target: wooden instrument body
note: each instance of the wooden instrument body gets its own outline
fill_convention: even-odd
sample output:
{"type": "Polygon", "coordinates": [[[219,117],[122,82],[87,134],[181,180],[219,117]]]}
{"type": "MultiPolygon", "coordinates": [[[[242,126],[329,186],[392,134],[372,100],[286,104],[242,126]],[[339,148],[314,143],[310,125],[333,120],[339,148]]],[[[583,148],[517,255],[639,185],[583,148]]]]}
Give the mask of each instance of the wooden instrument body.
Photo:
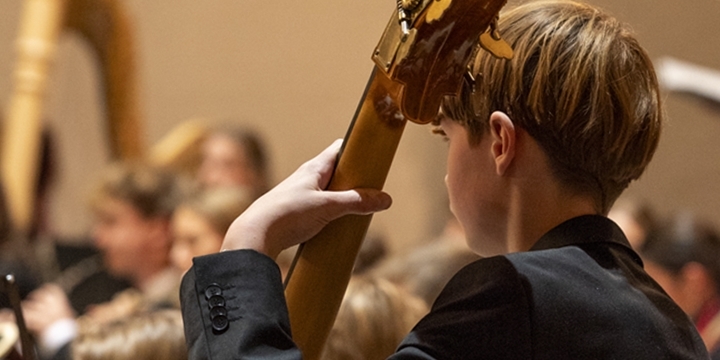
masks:
{"type": "MultiPolygon", "coordinates": [[[[443,97],[458,95],[467,70],[467,65],[477,46],[477,41],[504,4],[505,0],[433,0],[425,3],[426,7],[414,20],[414,26],[405,42],[399,40],[400,33],[396,25],[397,13],[391,21],[373,56],[377,65],[345,139],[344,145],[328,190],[345,190],[355,188],[369,188],[382,189],[407,120],[423,124],[436,118],[443,97]]],[[[316,236],[300,247],[294,266],[286,282],[286,295],[293,337],[306,359],[316,359],[320,357],[324,343],[331,329],[351,275],[354,262],[370,222],[371,216],[346,216],[331,223],[316,236]]]]}
{"type": "MultiPolygon", "coordinates": [[[[293,337],[307,359],[319,358],[324,343],[334,322],[352,271],[353,264],[370,223],[371,216],[349,215],[332,222],[310,241],[300,247],[292,273],[287,282],[286,293],[293,337]]],[[[382,188],[406,123],[400,112],[396,99],[399,94],[400,86],[376,70],[374,78],[368,86],[368,95],[361,104],[357,117],[364,120],[354,122],[350,129],[328,190],[343,190],[360,187],[373,188],[382,188]]]]}

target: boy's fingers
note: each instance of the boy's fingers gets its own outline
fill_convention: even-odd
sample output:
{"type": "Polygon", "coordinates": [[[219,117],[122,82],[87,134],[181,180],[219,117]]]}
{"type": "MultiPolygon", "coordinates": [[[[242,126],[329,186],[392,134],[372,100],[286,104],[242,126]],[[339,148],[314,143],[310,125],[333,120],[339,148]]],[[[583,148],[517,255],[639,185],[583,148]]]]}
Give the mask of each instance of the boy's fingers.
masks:
{"type": "Polygon", "coordinates": [[[326,193],[329,197],[331,205],[329,208],[331,213],[337,215],[337,217],[349,214],[369,214],[388,209],[392,203],[392,198],[386,193],[382,191],[374,189],[356,189],[346,191],[330,192],[326,193]]]}
{"type": "Polygon", "coordinates": [[[306,168],[310,170],[310,172],[319,174],[320,176],[317,186],[324,189],[327,185],[332,175],[335,165],[337,155],[342,145],[342,140],[339,139],[335,141],[314,158],[304,164],[306,168]]]}

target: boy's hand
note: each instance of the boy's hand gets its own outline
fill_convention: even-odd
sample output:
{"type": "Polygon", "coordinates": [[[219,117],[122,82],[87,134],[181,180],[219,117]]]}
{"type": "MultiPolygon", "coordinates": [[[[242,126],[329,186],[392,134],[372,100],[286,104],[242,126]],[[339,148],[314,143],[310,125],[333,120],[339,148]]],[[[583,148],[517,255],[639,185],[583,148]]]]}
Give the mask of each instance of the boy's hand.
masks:
{"type": "Polygon", "coordinates": [[[342,142],[338,140],[314,158],[307,162],[281,183],[257,200],[231,224],[220,250],[252,249],[265,254],[275,259],[282,250],[310,239],[332,220],[348,214],[368,214],[389,208],[392,201],[389,195],[379,190],[371,189],[357,189],[345,191],[324,191],[331,177],[336,157],[342,142]]]}

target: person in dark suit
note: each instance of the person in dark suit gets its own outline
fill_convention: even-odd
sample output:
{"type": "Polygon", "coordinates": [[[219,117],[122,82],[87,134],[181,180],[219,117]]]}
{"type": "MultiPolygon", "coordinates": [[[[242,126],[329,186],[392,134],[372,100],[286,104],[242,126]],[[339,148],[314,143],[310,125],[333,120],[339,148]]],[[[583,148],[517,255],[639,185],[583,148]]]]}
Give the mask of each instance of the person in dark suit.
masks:
{"type": "MultiPolygon", "coordinates": [[[[641,262],[618,227],[604,216],[628,184],[641,175],[656,149],[662,120],[658,85],[651,61],[626,26],[594,7],[572,2],[544,1],[529,3],[501,14],[499,33],[516,51],[513,60],[500,60],[481,50],[470,65],[475,84],[468,80],[458,97],[446,97],[436,125],[448,142],[447,186],[452,210],[464,228],[470,249],[485,257],[463,268],[447,285],[433,305],[431,312],[416,325],[391,359],[707,359],[708,355],[690,319],[644,271],[641,262]]],[[[331,174],[339,143],[334,144],[252,205],[228,229],[221,253],[197,258],[184,278],[181,293],[186,336],[190,359],[301,358],[301,354],[293,342],[279,272],[273,260],[281,250],[311,237],[329,221],[346,214],[370,213],[390,207],[391,199],[383,192],[365,189],[338,192],[322,191],[331,174]]]]}

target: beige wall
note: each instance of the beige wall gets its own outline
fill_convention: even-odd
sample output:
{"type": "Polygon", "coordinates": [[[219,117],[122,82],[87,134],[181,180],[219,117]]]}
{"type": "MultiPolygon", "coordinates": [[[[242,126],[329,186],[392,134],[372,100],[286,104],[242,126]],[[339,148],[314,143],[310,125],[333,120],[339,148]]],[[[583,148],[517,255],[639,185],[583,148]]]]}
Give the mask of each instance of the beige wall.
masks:
{"type": "MultiPolygon", "coordinates": [[[[152,144],[181,121],[196,117],[235,119],[253,126],[266,135],[273,160],[273,174],[277,181],[336,138],[343,136],[372,66],[369,57],[394,6],[392,0],[336,1],[260,1],[212,0],[203,2],[187,0],[163,1],[122,0],[135,24],[141,111],[145,120],[145,139],[152,144]]],[[[72,236],[86,232],[89,223],[83,202],[93,176],[108,159],[102,135],[102,112],[93,60],[84,45],[71,35],[62,37],[46,109],[47,119],[58,136],[61,175],[53,196],[52,225],[56,232],[72,236]]],[[[655,161],[644,178],[630,188],[628,194],[650,201],[663,213],[680,208],[696,209],[720,224],[720,111],[692,98],[672,94],[667,99],[669,121],[655,161]]],[[[426,237],[441,227],[447,208],[443,185],[445,144],[429,135],[429,128],[410,125],[401,144],[386,188],[396,199],[392,210],[377,216],[373,226],[393,240],[395,249],[426,237]]],[[[594,1],[632,24],[653,58],[670,55],[720,69],[720,23],[720,2],[713,0],[675,1],[665,0],[598,0],[594,1]]],[[[14,41],[22,0],[1,0],[0,5],[0,103],[6,106],[10,91],[14,41]]]]}

